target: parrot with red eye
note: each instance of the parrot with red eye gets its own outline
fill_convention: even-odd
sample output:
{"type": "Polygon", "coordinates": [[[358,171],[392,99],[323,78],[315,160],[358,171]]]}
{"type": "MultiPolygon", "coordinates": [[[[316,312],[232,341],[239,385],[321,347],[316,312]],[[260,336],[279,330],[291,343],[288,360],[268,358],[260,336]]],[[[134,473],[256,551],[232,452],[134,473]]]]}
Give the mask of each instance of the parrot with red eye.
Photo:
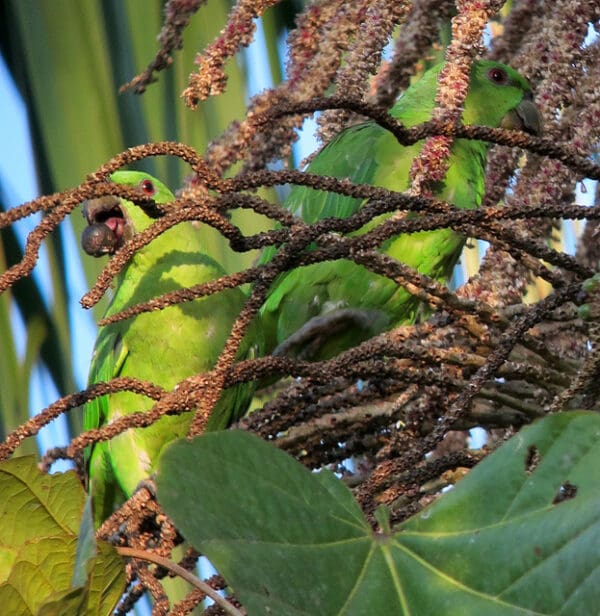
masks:
{"type": "MultiPolygon", "coordinates": [[[[393,280],[376,274],[348,259],[340,259],[312,264],[281,274],[275,281],[260,313],[267,353],[284,354],[312,360],[326,359],[394,326],[416,323],[423,309],[421,302],[393,280]]],[[[411,146],[402,146],[391,133],[371,120],[345,129],[318,153],[307,168],[308,172],[380,187],[399,192],[409,189],[411,184],[410,172],[413,161],[421,151],[424,141],[420,141],[411,146]]],[[[497,62],[482,60],[473,63],[462,116],[462,123],[519,130],[539,136],[542,131],[542,118],[534,102],[529,84],[516,70],[497,62]]],[[[400,234],[386,241],[380,249],[383,253],[438,281],[447,281],[461,254],[466,238],[451,228],[400,234]]],[[[456,139],[452,143],[445,179],[432,185],[432,197],[446,201],[461,209],[473,209],[480,206],[484,190],[486,159],[489,144],[478,140],[456,139]]],[[[358,199],[301,186],[293,186],[284,206],[307,224],[333,217],[347,218],[357,212],[364,202],[358,199]]],[[[408,128],[432,119],[441,64],[428,71],[402,95],[389,113],[408,128]]],[[[391,215],[386,213],[365,226],[356,234],[365,233],[391,215]]],[[[268,263],[277,251],[272,245],[263,251],[260,263],[268,263]]]]}
{"type": "MultiPolygon", "coordinates": [[[[168,390],[187,377],[208,371],[213,368],[246,298],[240,289],[235,288],[156,311],[142,313],[129,319],[105,325],[99,329],[89,372],[89,384],[127,376],[149,381],[168,390]]],[[[222,267],[203,250],[202,229],[193,223],[185,222],[172,227],[135,253],[116,278],[112,300],[106,312],[107,317],[166,293],[217,279],[225,273],[222,267]]],[[[151,476],[162,449],[173,440],[186,435],[193,413],[163,417],[149,427],[129,430],[92,447],[87,456],[95,524],[99,525],[127,498],[131,496],[139,484],[151,476]]],[[[82,249],[91,256],[111,255],[126,242],[151,225],[153,221],[143,207],[116,196],[105,196],[84,202],[83,211],[88,224],[81,237],[82,249]]],[[[101,427],[126,414],[151,409],[154,401],[131,392],[119,392],[91,400],[84,407],[84,426],[86,430],[101,427]]],[[[208,421],[207,430],[223,429],[246,412],[253,394],[254,384],[243,384],[225,390],[208,421]]],[[[116,171],[110,177],[112,182],[138,188],[158,204],[166,204],[176,199],[163,183],[145,173],[134,171],[116,171]]],[[[243,340],[237,359],[247,359],[260,349],[260,331],[256,326],[243,340]]]]}

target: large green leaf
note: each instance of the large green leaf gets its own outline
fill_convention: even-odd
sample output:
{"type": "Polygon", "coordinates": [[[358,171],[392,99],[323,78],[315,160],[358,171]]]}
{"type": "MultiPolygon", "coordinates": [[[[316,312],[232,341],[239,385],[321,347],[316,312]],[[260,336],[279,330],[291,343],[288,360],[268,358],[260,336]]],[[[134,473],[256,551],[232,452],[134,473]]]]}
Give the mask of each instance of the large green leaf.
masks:
{"type": "Polygon", "coordinates": [[[473,470],[455,489],[392,533],[373,532],[344,484],[328,473],[312,474],[289,456],[244,431],[208,434],[191,441],[177,441],[166,450],[158,469],[158,499],[186,538],[213,562],[251,614],[310,615],[408,614],[412,616],[438,614],[482,615],[553,614],[594,614],[600,599],[600,472],[600,416],[592,413],[569,413],[549,417],[523,430],[473,470]]]}
{"type": "Polygon", "coordinates": [[[124,563],[111,546],[100,544],[87,551],[87,556],[78,555],[78,536],[85,494],[74,472],[52,475],[43,474],[38,470],[34,458],[28,456],[7,461],[0,465],[0,598],[1,613],[26,616],[36,614],[47,616],[62,614],[101,615],[109,614],[117,603],[125,587],[124,563]]]}

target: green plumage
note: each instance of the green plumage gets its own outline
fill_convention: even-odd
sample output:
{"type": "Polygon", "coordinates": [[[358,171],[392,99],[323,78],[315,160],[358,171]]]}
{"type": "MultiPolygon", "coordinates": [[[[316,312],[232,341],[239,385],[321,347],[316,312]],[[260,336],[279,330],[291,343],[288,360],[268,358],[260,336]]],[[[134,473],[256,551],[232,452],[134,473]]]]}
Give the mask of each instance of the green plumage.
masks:
{"type": "MultiPolygon", "coordinates": [[[[352,309],[361,313],[360,323],[350,319],[337,331],[329,331],[318,343],[302,338],[297,348],[288,347],[285,352],[313,359],[329,357],[395,325],[414,323],[422,307],[418,300],[390,279],[375,274],[349,260],[336,260],[302,267],[282,275],[276,280],[261,312],[268,352],[272,352],[315,317],[344,313],[352,309]]],[[[349,179],[356,183],[370,184],[396,191],[404,191],[410,187],[410,169],[424,142],[408,147],[401,146],[392,134],[373,122],[366,122],[346,129],[319,152],[307,168],[310,173],[349,179]]],[[[541,119],[532,99],[529,85],[516,71],[504,65],[488,61],[474,62],[462,118],[464,123],[496,127],[501,126],[540,133],[541,119]]],[[[440,230],[400,235],[386,242],[382,248],[384,253],[437,280],[447,280],[461,253],[466,238],[450,229],[440,230]]],[[[486,158],[488,143],[457,139],[453,142],[445,180],[434,187],[433,195],[464,210],[479,207],[483,195],[486,158]]],[[[331,217],[348,218],[362,206],[361,200],[298,186],[294,186],[284,206],[308,224],[331,217]]],[[[434,106],[440,65],[429,71],[403,94],[391,111],[392,116],[408,127],[430,120],[434,106]]],[[[267,263],[276,251],[271,247],[264,252],[260,262],[267,263]]],[[[358,232],[363,233],[375,225],[371,223],[358,232]]],[[[380,216],[376,222],[381,222],[387,216],[380,216]]]]}
{"type": "MultiPolygon", "coordinates": [[[[220,293],[101,327],[96,342],[89,375],[90,384],[123,375],[150,381],[168,390],[186,377],[212,369],[246,298],[239,289],[230,289],[220,293]]],[[[181,223],[167,231],[136,253],[115,281],[114,293],[106,317],[168,292],[213,280],[225,273],[219,264],[204,253],[201,227],[192,223],[181,223]]],[[[186,435],[193,414],[164,417],[147,428],[129,430],[108,441],[96,444],[89,458],[89,472],[96,524],[102,522],[125,497],[129,497],[141,481],[150,477],[162,448],[172,440],[186,435]]],[[[124,241],[148,227],[153,222],[140,207],[128,201],[110,197],[85,203],[85,212],[90,225],[82,237],[83,248],[92,254],[113,253],[124,241]]],[[[96,399],[85,405],[85,430],[102,426],[123,415],[152,408],[153,401],[130,392],[122,392],[96,399]]],[[[210,418],[207,430],[223,429],[246,411],[253,393],[251,384],[226,390],[210,418]]],[[[175,198],[164,185],[145,173],[117,171],[110,178],[116,183],[138,186],[158,203],[168,203],[175,198]]],[[[252,343],[244,341],[239,357],[247,357],[256,350],[252,343]]],[[[255,330],[247,339],[257,342],[255,330]]]]}

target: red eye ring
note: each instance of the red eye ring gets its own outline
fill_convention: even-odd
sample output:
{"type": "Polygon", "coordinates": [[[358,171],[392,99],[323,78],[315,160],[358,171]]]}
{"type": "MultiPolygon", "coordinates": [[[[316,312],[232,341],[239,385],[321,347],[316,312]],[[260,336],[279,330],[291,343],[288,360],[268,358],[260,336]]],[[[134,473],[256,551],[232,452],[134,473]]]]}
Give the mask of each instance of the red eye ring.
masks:
{"type": "Polygon", "coordinates": [[[151,196],[155,194],[156,190],[155,186],[151,180],[146,178],[147,179],[143,179],[140,183],[140,186],[144,193],[151,196]]]}
{"type": "Polygon", "coordinates": [[[502,84],[507,83],[508,77],[506,73],[503,69],[498,67],[493,67],[488,72],[488,76],[490,80],[497,84],[502,84]]]}

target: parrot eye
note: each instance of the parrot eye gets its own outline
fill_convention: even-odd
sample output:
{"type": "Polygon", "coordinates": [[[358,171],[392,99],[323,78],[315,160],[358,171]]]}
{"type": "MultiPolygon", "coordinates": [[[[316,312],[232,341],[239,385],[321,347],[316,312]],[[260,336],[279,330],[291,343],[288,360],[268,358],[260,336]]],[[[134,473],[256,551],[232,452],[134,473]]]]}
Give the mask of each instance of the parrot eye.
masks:
{"type": "Polygon", "coordinates": [[[156,190],[156,189],[153,183],[150,179],[145,179],[140,182],[140,186],[144,193],[151,196],[155,194],[156,190]]]}
{"type": "Polygon", "coordinates": [[[507,73],[501,68],[496,67],[492,68],[488,72],[488,76],[492,82],[496,83],[501,85],[507,83],[508,79],[507,73]]]}

